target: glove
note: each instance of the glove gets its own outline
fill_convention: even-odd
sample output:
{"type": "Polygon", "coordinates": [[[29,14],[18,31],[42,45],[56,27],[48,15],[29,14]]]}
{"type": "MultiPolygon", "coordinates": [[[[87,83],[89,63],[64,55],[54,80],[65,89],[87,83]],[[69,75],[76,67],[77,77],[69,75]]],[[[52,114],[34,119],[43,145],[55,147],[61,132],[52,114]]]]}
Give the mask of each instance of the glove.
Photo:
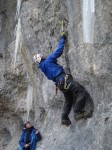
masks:
{"type": "Polygon", "coordinates": [[[60,37],[63,37],[66,41],[67,37],[67,33],[63,32],[62,31],[62,36],[60,37]]]}

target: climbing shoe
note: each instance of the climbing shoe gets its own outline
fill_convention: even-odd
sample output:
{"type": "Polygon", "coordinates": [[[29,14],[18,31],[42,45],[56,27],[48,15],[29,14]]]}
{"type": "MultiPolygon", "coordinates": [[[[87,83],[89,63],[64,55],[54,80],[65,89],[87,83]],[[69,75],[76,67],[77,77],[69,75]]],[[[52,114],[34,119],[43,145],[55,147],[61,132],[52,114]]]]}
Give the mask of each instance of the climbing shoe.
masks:
{"type": "Polygon", "coordinates": [[[78,112],[80,113],[75,113],[74,117],[76,121],[80,120],[84,118],[84,112],[78,112]]]}
{"type": "Polygon", "coordinates": [[[89,112],[85,111],[84,114],[84,119],[91,118],[92,116],[92,112],[89,112]]]}
{"type": "Polygon", "coordinates": [[[62,125],[68,126],[67,127],[71,125],[71,121],[69,120],[62,120],[61,124],[62,122],[62,125]]]}
{"type": "Polygon", "coordinates": [[[91,118],[92,116],[92,112],[82,111],[83,112],[75,113],[74,117],[76,121],[83,119],[91,118]]]}

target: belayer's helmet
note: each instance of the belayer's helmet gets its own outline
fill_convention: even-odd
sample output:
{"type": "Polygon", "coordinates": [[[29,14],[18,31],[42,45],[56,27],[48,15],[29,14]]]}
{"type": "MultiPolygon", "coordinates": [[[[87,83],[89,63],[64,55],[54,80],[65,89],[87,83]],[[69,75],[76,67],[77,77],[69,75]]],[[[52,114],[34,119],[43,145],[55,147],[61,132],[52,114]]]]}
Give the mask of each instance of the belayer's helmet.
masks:
{"type": "Polygon", "coordinates": [[[33,58],[34,62],[39,64],[41,62],[42,58],[44,58],[42,54],[35,54],[33,58]]]}

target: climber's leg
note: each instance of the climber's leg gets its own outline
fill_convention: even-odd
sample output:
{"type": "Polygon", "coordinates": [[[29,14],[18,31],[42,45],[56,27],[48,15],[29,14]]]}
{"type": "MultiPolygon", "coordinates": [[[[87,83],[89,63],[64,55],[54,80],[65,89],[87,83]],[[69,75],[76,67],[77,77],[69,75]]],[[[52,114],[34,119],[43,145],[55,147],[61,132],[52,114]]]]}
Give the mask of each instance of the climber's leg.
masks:
{"type": "Polygon", "coordinates": [[[86,91],[86,103],[84,109],[84,118],[86,119],[87,118],[91,118],[94,110],[94,104],[92,99],[89,93],[86,91]]]}
{"type": "Polygon", "coordinates": [[[79,84],[79,83],[74,81],[74,83],[73,81],[70,87],[70,89],[73,93],[74,97],[73,107],[74,111],[74,116],[76,120],[79,120],[83,118],[88,118],[92,116],[92,112],[90,111],[88,111],[84,109],[86,105],[86,102],[88,97],[88,93],[83,86],[79,84]]]}
{"type": "Polygon", "coordinates": [[[86,101],[86,93],[83,91],[78,91],[76,95],[77,99],[76,97],[76,103],[74,105],[74,111],[75,113],[82,112],[84,108],[86,101]]]}
{"type": "Polygon", "coordinates": [[[68,126],[72,123],[71,122],[68,116],[71,110],[73,102],[73,96],[72,92],[68,90],[69,91],[63,92],[65,98],[64,107],[63,105],[62,119],[62,125],[64,125],[68,126]]]}
{"type": "Polygon", "coordinates": [[[87,91],[83,90],[85,91],[79,91],[79,93],[77,95],[77,100],[75,105],[74,106],[74,113],[75,115],[74,116],[76,120],[81,120],[79,119],[85,118],[83,119],[91,118],[93,113],[94,108],[94,104],[92,99],[90,95],[87,91]]]}

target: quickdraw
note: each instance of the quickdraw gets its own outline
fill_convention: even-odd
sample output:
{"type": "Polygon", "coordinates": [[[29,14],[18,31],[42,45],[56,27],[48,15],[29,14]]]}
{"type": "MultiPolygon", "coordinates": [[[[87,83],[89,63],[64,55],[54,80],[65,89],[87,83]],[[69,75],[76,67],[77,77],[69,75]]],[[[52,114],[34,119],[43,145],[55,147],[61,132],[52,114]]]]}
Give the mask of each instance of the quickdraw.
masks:
{"type": "Polygon", "coordinates": [[[68,82],[67,84],[68,78],[69,80],[69,75],[67,75],[65,76],[65,80],[64,89],[66,90],[70,88],[71,82],[68,82]]]}

